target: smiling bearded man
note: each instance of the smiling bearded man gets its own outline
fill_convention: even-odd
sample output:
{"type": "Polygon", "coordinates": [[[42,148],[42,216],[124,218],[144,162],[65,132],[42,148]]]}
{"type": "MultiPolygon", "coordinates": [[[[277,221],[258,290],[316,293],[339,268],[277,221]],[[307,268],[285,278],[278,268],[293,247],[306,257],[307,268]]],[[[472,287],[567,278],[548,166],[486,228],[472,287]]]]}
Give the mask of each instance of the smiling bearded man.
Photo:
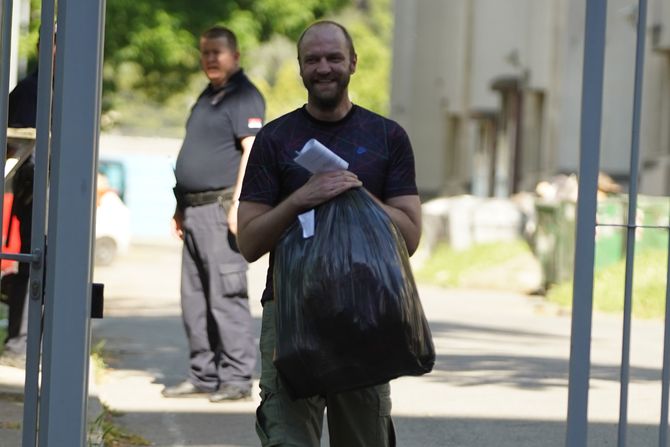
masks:
{"type": "Polygon", "coordinates": [[[308,104],[269,123],[259,132],[251,151],[240,198],[238,243],[242,254],[250,263],[270,251],[270,263],[263,298],[263,314],[260,344],[262,367],[260,383],[262,401],[257,411],[256,429],[263,446],[319,446],[325,407],[328,420],[330,445],[334,447],[388,447],[396,445],[391,415],[390,387],[389,383],[301,399],[291,399],[273,363],[276,336],[273,279],[274,251],[286,229],[293,225],[298,215],[332,199],[350,188],[364,187],[379,203],[402,234],[409,254],[416,250],[421,232],[421,208],[415,180],[414,158],[408,135],[398,124],[352,103],[348,94],[349,79],[356,69],[357,58],[351,37],[342,25],[330,21],[320,21],[307,28],[297,43],[300,74],[308,94],[308,104]],[[349,163],[349,169],[312,175],[294,161],[295,154],[313,137],[349,163]]]}

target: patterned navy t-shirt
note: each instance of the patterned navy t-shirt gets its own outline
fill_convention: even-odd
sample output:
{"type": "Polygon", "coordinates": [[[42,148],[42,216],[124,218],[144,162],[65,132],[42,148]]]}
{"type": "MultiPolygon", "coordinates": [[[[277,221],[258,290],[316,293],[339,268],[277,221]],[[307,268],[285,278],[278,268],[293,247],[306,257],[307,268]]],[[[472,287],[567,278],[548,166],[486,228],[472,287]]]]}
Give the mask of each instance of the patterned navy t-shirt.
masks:
{"type": "MultiPolygon", "coordinates": [[[[274,207],[306,182],[311,174],[293,160],[309,139],[316,139],[349,163],[348,170],[356,174],[368,191],[383,201],[396,196],[417,194],[413,151],[408,137],[403,128],[395,122],[358,106],[354,105],[348,114],[341,120],[334,122],[321,121],[314,118],[303,107],[287,114],[269,123],[258,133],[251,151],[244,179],[240,200],[266,204],[274,207]]],[[[271,252],[266,287],[261,300],[272,300],[272,283],[273,255],[271,252]]]]}

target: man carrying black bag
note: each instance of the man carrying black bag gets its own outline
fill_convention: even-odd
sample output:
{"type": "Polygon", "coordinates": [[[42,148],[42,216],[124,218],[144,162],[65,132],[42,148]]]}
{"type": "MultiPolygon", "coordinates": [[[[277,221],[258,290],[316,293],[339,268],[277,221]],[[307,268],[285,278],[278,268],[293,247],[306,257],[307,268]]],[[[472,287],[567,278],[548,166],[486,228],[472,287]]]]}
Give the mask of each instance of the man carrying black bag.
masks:
{"type": "Polygon", "coordinates": [[[400,231],[410,254],[416,250],[420,238],[421,224],[420,203],[415,182],[414,158],[409,140],[404,130],[396,123],[353,104],[348,95],[348,82],[356,67],[357,58],[351,37],[345,28],[335,22],[323,21],[309,26],[298,41],[298,56],[301,77],[308,92],[308,101],[306,105],[268,124],[259,132],[252,149],[243,184],[238,215],[238,246],[246,260],[253,261],[270,251],[270,263],[266,287],[262,300],[264,305],[261,338],[262,372],[260,384],[262,401],[257,412],[256,429],[263,445],[319,446],[324,410],[327,405],[330,443],[332,447],[395,446],[395,436],[390,416],[391,404],[389,383],[344,392],[293,400],[288,394],[272,362],[275,343],[275,325],[272,276],[274,251],[285,230],[295,222],[298,215],[330,200],[349,189],[363,186],[380,204],[400,231]],[[294,162],[295,153],[313,137],[349,163],[349,169],[312,175],[294,162]]]}

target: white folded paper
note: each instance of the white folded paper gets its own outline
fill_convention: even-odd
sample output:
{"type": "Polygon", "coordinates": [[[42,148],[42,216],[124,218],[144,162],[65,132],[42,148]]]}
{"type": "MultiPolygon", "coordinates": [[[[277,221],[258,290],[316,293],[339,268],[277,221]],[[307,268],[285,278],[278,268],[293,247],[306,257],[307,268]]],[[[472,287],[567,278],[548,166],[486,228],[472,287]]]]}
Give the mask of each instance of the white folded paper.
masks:
{"type": "Polygon", "coordinates": [[[309,238],[313,236],[315,231],[315,213],[314,208],[308,211],[298,215],[298,219],[300,223],[302,230],[303,239],[309,238]]]}
{"type": "Polygon", "coordinates": [[[297,154],[298,154],[294,161],[314,174],[339,170],[346,170],[349,164],[328,148],[315,139],[310,139],[297,154]]]}
{"type": "MultiPolygon", "coordinates": [[[[348,168],[348,163],[328,148],[315,139],[310,139],[297,154],[297,156],[294,161],[314,174],[339,170],[344,170],[348,168]]],[[[298,218],[302,228],[303,238],[308,238],[314,236],[314,211],[313,209],[299,215],[298,218]]]]}

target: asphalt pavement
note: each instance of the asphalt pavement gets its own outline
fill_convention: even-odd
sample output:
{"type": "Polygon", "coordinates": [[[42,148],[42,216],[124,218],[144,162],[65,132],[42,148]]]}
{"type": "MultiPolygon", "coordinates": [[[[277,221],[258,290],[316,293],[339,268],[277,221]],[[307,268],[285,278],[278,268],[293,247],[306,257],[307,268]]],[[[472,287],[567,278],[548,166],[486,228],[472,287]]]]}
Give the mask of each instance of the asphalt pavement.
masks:
{"type": "MultiPolygon", "coordinates": [[[[437,355],[434,371],[426,376],[401,378],[392,382],[393,412],[399,447],[532,447],[565,446],[570,338],[570,315],[536,297],[502,290],[444,289],[419,284],[420,294],[433,334],[437,355]]],[[[232,403],[210,403],[206,398],[166,399],[161,396],[162,387],[182,381],[186,373],[187,352],[178,299],[180,251],[177,244],[159,246],[137,246],[111,266],[95,269],[95,281],[105,283],[105,319],[94,321],[92,336],[94,344],[102,342],[107,368],[96,375],[91,395],[118,413],[115,422],[129,432],[139,435],[155,446],[224,447],[259,445],[254,430],[254,413],[258,403],[257,374],[252,400],[232,403]]],[[[634,320],[633,329],[627,446],[656,446],[660,409],[660,376],[663,330],[661,321],[634,320]]],[[[618,412],[621,317],[595,314],[593,324],[591,389],[589,399],[589,446],[616,446],[618,412]]],[[[19,446],[22,371],[0,366],[0,447],[19,446]]],[[[266,258],[252,264],[249,273],[255,331],[259,335],[261,310],[259,299],[264,281],[266,258]]],[[[325,433],[322,445],[329,446],[325,433]]]]}

